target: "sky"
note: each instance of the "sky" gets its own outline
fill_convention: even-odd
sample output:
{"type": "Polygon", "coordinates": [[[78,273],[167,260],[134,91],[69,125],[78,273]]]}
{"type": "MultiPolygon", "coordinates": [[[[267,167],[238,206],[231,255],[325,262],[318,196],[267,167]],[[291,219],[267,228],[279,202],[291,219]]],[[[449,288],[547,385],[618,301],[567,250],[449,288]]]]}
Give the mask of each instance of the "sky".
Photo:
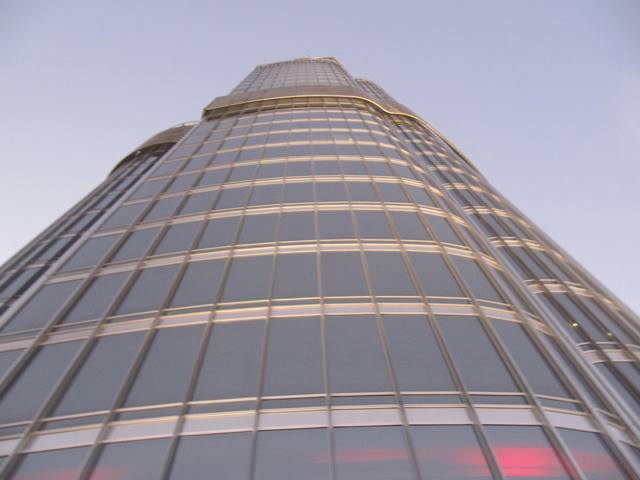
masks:
{"type": "Polygon", "coordinates": [[[336,56],[354,76],[372,79],[438,129],[472,160],[492,184],[637,313],[640,309],[639,281],[640,197],[640,3],[635,0],[441,1],[246,1],[85,1],[0,0],[0,231],[0,262],[4,261],[103,180],[112,167],[148,137],[174,124],[198,119],[203,107],[215,97],[227,94],[255,65],[305,56],[336,56]]]}

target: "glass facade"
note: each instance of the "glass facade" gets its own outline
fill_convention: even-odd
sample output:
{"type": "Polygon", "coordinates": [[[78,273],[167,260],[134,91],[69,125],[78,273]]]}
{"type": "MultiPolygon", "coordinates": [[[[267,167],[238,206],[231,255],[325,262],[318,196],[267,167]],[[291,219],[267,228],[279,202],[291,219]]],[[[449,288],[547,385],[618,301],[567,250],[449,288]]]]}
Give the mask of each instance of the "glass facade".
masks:
{"type": "Polygon", "coordinates": [[[197,479],[615,479],[638,478],[640,470],[640,331],[638,318],[498,193],[452,143],[371,81],[353,78],[337,60],[329,57],[297,59],[258,67],[229,94],[212,101],[198,123],[182,125],[156,136],[119,163],[107,180],[10,260],[0,271],[0,477],[15,479],[197,479]]]}

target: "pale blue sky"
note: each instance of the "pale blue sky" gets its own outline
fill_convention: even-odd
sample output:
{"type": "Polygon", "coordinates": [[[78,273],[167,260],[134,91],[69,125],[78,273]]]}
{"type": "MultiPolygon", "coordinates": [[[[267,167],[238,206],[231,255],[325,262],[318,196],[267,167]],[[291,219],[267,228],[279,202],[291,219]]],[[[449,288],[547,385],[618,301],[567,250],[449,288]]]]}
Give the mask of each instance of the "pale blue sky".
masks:
{"type": "Polygon", "coordinates": [[[636,311],[640,311],[638,285],[640,225],[640,161],[640,3],[633,0],[562,1],[321,1],[206,2],[202,1],[0,1],[0,147],[3,170],[0,179],[0,262],[7,258],[102,180],[112,166],[150,135],[173,124],[197,119],[203,106],[216,96],[225,94],[257,64],[305,56],[337,56],[354,75],[372,79],[439,129],[468,155],[495,186],[636,311]]]}

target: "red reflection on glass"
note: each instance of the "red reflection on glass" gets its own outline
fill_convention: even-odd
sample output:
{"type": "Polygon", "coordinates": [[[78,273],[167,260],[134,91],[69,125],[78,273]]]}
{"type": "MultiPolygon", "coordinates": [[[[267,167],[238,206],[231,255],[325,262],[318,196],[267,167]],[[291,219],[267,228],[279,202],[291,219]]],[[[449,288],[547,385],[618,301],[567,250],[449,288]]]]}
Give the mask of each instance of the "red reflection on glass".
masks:
{"type": "Polygon", "coordinates": [[[497,461],[505,476],[510,477],[541,478],[566,477],[566,472],[560,463],[554,450],[548,447],[497,447],[494,450],[497,461]]]}

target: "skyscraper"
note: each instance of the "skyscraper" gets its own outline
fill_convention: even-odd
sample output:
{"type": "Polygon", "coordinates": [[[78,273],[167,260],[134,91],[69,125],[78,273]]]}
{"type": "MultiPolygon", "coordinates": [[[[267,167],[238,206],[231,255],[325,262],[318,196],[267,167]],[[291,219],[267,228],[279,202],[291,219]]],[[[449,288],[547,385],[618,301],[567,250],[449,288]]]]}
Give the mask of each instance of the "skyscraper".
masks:
{"type": "Polygon", "coordinates": [[[371,81],[353,78],[335,58],[305,58],[259,66],[228,95],[217,98],[204,108],[202,119],[157,134],[120,162],[102,184],[10,260],[0,271],[0,433],[1,477],[16,479],[368,479],[636,479],[640,470],[640,326],[636,317],[501,195],[450,141],[371,81]]]}

